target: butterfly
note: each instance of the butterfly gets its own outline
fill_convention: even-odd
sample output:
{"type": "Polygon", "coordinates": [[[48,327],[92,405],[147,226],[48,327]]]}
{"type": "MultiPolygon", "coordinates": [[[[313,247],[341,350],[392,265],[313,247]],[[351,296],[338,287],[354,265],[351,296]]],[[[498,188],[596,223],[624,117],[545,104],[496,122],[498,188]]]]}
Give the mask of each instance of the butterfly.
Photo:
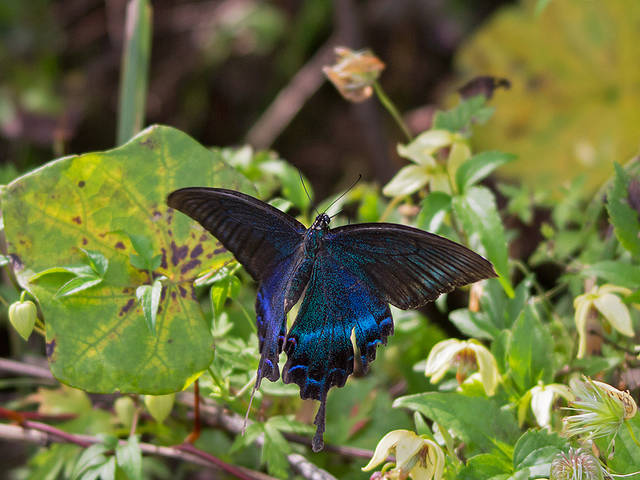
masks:
{"type": "Polygon", "coordinates": [[[288,357],[282,371],[283,382],[298,384],[301,398],[319,400],[320,405],[314,421],[317,428],[311,447],[317,452],[323,448],[327,393],[333,386],[342,387],[354,370],[354,355],[358,354],[364,372],[375,358],[377,345],[386,343],[394,328],[389,304],[405,309],[414,309],[434,300],[441,294],[463,285],[496,275],[491,263],[466,247],[437,235],[404,225],[385,223],[368,223],[329,228],[330,218],[326,213],[319,214],[309,229],[293,217],[262,201],[237,191],[219,188],[191,187],[177,190],[168,195],[167,204],[193,218],[221,242],[259,284],[255,307],[260,353],[254,393],[264,377],[275,382],[280,377],[279,356],[284,349],[288,357]],[[302,296],[303,300],[294,323],[287,332],[286,315],[302,296]],[[355,346],[351,341],[355,332],[355,346]]]}

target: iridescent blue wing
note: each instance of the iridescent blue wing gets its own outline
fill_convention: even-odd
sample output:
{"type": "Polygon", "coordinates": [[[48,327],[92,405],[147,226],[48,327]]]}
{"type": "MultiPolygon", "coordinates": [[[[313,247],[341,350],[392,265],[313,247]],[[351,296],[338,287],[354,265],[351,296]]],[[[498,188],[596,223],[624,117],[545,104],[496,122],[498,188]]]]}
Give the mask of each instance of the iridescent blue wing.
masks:
{"type": "Polygon", "coordinates": [[[166,201],[168,205],[186,214],[197,221],[223,244],[255,279],[260,282],[256,304],[257,322],[261,356],[257,374],[256,389],[264,376],[275,382],[279,377],[278,358],[286,330],[285,291],[291,270],[302,253],[300,247],[305,230],[304,226],[292,217],[261,201],[236,191],[214,188],[195,187],[177,190],[171,193],[166,201]]]}
{"type": "Polygon", "coordinates": [[[283,372],[283,382],[299,384],[301,397],[319,400],[321,404],[315,419],[317,431],[312,444],[314,452],[322,449],[325,424],[325,406],[328,390],[334,386],[343,387],[348,376],[353,372],[354,350],[351,340],[352,331],[355,331],[356,344],[365,369],[375,357],[377,344],[386,344],[387,337],[393,333],[393,324],[388,304],[380,296],[373,285],[356,275],[325,250],[321,250],[317,256],[299,313],[287,336],[284,349],[288,356],[283,372]]]}
{"type": "Polygon", "coordinates": [[[441,294],[452,291],[455,287],[465,285],[483,279],[497,276],[490,262],[464,246],[439,236],[414,228],[396,224],[372,223],[344,226],[331,230],[325,243],[327,250],[343,264],[348,266],[357,276],[372,283],[384,300],[402,309],[416,308],[434,300],[441,294]]]}

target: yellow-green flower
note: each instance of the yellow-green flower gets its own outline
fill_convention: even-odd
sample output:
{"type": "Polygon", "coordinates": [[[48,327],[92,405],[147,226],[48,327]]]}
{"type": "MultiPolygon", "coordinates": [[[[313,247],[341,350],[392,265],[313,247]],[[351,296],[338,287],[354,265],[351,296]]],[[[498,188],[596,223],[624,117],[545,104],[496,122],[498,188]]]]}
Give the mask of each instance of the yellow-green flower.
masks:
{"type": "Polygon", "coordinates": [[[467,378],[469,372],[477,369],[486,394],[490,397],[494,394],[500,379],[496,360],[488,349],[474,339],[463,341],[456,339],[449,339],[440,342],[433,347],[428,356],[425,369],[425,375],[431,378],[431,383],[437,383],[451,367],[457,367],[457,379],[460,384],[467,378]]]}
{"type": "Polygon", "coordinates": [[[578,435],[593,439],[616,434],[624,422],[637,414],[637,405],[630,394],[619,390],[605,383],[584,378],[583,382],[579,380],[572,382],[571,388],[576,400],[571,402],[568,409],[574,411],[573,415],[564,418],[566,433],[570,436],[578,435]]]}
{"type": "Polygon", "coordinates": [[[428,130],[417,137],[411,142],[405,145],[398,144],[398,154],[414,163],[402,168],[383,189],[383,194],[390,197],[395,197],[403,195],[409,195],[428,185],[431,191],[443,191],[451,194],[450,176],[455,174],[455,169],[472,155],[469,148],[460,136],[446,130],[428,130]],[[435,156],[436,152],[447,147],[451,147],[446,164],[439,163],[435,156]]]}
{"type": "Polygon", "coordinates": [[[587,321],[590,310],[594,308],[601,313],[612,327],[623,335],[630,337],[634,336],[630,314],[628,308],[617,294],[629,295],[632,292],[626,288],[608,284],[599,287],[595,287],[589,292],[574,298],[575,318],[576,327],[579,338],[579,347],[577,357],[581,358],[585,355],[587,346],[587,321]]]}
{"type": "Polygon", "coordinates": [[[416,435],[413,431],[403,430],[395,430],[387,434],[380,440],[370,461],[362,470],[369,471],[385,461],[390,454],[394,454],[396,459],[395,466],[390,471],[384,472],[392,465],[388,464],[383,468],[384,478],[392,478],[405,479],[409,477],[414,480],[440,480],[443,476],[445,461],[444,451],[432,440],[416,435]]]}
{"type": "Polygon", "coordinates": [[[384,68],[385,64],[369,50],[354,51],[344,47],[336,47],[335,52],[337,56],[337,60],[334,65],[323,67],[323,71],[327,77],[334,85],[343,97],[348,100],[354,102],[361,102],[369,98],[373,93],[372,85],[377,79],[384,68]]]}

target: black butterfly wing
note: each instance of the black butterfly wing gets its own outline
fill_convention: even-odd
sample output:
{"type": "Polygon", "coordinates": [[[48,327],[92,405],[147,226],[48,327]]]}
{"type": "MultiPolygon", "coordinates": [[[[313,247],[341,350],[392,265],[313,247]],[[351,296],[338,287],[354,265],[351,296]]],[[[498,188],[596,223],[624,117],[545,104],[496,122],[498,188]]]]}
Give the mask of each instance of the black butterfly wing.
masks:
{"type": "Polygon", "coordinates": [[[321,402],[315,421],[317,431],[312,444],[314,451],[322,450],[325,419],[325,406],[328,390],[334,386],[342,387],[353,370],[354,350],[351,340],[352,333],[355,329],[356,342],[364,368],[375,358],[377,344],[386,344],[387,337],[393,333],[393,323],[387,302],[383,300],[372,285],[354,273],[326,250],[321,250],[317,256],[299,313],[287,336],[284,349],[288,357],[283,372],[283,382],[299,384],[301,397],[315,399],[321,402]]]}
{"type": "Polygon", "coordinates": [[[441,294],[452,291],[455,287],[465,285],[483,279],[497,276],[491,263],[479,255],[462,245],[439,236],[414,228],[397,224],[371,223],[339,227],[330,231],[326,243],[328,251],[361,278],[365,278],[372,283],[386,301],[402,309],[416,308],[434,300],[441,294]]]}
{"type": "Polygon", "coordinates": [[[285,292],[290,277],[302,251],[300,245],[306,228],[292,217],[261,201],[237,191],[215,188],[196,187],[177,190],[171,193],[167,200],[167,205],[184,213],[197,221],[224,245],[256,280],[260,282],[256,304],[257,322],[261,356],[257,374],[256,389],[264,376],[275,382],[279,377],[278,358],[286,331],[285,292]]]}
{"type": "Polygon", "coordinates": [[[294,252],[306,230],[304,226],[292,217],[266,203],[237,191],[215,188],[193,187],[176,190],[168,196],[167,204],[193,218],[212,234],[229,250],[251,275],[255,280],[260,281],[275,263],[294,252]]]}

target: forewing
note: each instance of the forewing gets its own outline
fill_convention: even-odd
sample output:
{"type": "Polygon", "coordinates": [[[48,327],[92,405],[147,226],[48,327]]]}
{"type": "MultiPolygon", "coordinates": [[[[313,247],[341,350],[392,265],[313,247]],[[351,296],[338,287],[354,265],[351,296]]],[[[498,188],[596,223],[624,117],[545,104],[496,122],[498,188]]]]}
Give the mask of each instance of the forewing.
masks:
{"type": "Polygon", "coordinates": [[[448,292],[458,286],[462,286],[482,279],[496,276],[492,264],[484,258],[462,245],[439,236],[407,226],[381,223],[372,223],[340,227],[330,231],[325,242],[326,247],[332,256],[339,259],[342,264],[350,266],[355,274],[372,283],[386,301],[402,309],[416,308],[436,299],[440,294],[448,292]]]}
{"type": "Polygon", "coordinates": [[[305,230],[304,226],[292,217],[261,201],[236,191],[215,188],[193,187],[174,191],[168,197],[167,204],[193,218],[212,234],[229,250],[251,275],[256,280],[260,280],[274,265],[293,252],[301,241],[305,230]]]}
{"type": "Polygon", "coordinates": [[[388,304],[378,296],[374,288],[342,265],[326,251],[321,251],[316,260],[299,313],[287,336],[284,349],[288,356],[283,372],[284,383],[295,383],[299,385],[301,397],[315,399],[321,402],[315,422],[317,429],[312,448],[316,451],[322,448],[324,427],[325,406],[328,390],[334,386],[342,387],[353,370],[354,350],[351,340],[351,332],[355,329],[356,342],[364,368],[375,358],[377,344],[386,344],[387,337],[393,333],[393,324],[388,304]]]}

